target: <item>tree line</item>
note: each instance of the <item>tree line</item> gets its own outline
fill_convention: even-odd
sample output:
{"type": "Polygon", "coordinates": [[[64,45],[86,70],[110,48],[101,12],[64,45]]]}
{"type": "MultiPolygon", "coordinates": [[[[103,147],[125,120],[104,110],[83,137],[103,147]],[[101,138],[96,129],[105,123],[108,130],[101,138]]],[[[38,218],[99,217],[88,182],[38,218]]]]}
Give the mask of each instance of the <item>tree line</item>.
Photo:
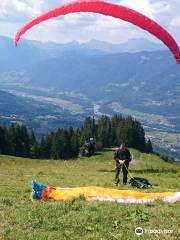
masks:
{"type": "Polygon", "coordinates": [[[25,125],[13,124],[8,127],[4,127],[0,126],[0,154],[17,156],[22,157],[26,157],[44,159],[68,159],[75,158],[79,155],[80,149],[88,139],[93,137],[96,141],[97,145],[99,149],[107,147],[117,146],[121,143],[125,143],[128,147],[132,147],[137,149],[148,153],[153,151],[151,142],[150,140],[146,141],[145,137],[145,133],[143,128],[140,122],[131,117],[126,118],[120,115],[114,115],[112,118],[105,116],[100,117],[95,123],[95,119],[90,117],[86,118],[81,128],[60,128],[38,139],[33,131],[28,131],[25,125]]]}
{"type": "Polygon", "coordinates": [[[152,144],[149,138],[147,141],[145,137],[145,132],[141,123],[132,117],[131,116],[125,117],[121,115],[115,115],[111,117],[109,117],[105,115],[106,116],[102,116],[101,115],[96,124],[94,119],[90,117],[86,118],[84,125],[81,130],[81,142],[82,142],[86,139],[88,139],[93,136],[96,140],[98,147],[103,148],[107,147],[117,146],[121,143],[125,143],[127,147],[131,147],[147,153],[153,152],[152,144]]]}

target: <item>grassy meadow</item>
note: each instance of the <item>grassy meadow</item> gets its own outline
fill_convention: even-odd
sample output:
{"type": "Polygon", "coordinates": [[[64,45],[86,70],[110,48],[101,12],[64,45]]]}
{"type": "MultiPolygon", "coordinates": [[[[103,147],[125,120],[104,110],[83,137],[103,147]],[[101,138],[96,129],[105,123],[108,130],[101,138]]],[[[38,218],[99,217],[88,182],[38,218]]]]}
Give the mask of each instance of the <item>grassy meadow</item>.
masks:
{"type": "MultiPolygon", "coordinates": [[[[113,188],[117,188],[114,184],[114,169],[113,152],[107,149],[90,158],[84,158],[69,161],[39,160],[26,159],[7,156],[0,156],[0,239],[5,240],[11,239],[14,240],[71,240],[111,240],[158,239],[179,239],[180,233],[178,229],[180,218],[180,203],[170,204],[159,202],[144,205],[97,202],[86,202],[82,200],[67,202],[44,201],[32,203],[29,198],[31,190],[30,185],[31,180],[35,180],[41,184],[64,187],[87,186],[93,185],[113,188]],[[134,231],[136,227],[141,227],[148,230],[154,229],[159,230],[171,230],[172,232],[168,234],[150,234],[146,233],[139,237],[135,235],[134,231]]],[[[134,158],[129,168],[132,175],[146,178],[153,184],[153,188],[148,190],[140,190],[147,191],[157,192],[164,191],[180,191],[180,164],[172,164],[164,162],[156,156],[148,154],[142,154],[135,150],[131,150],[134,158]]],[[[119,185],[118,189],[130,189],[130,186],[125,186],[119,185]]]]}

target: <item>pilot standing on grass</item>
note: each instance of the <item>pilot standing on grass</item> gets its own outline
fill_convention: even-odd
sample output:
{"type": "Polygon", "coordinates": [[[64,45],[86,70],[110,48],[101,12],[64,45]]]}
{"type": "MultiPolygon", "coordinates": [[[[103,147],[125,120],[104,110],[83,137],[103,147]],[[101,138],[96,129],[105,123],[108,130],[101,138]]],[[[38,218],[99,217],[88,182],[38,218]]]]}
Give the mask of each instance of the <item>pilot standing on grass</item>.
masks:
{"type": "Polygon", "coordinates": [[[129,163],[131,160],[131,154],[130,152],[126,147],[124,143],[120,145],[118,149],[115,153],[114,156],[114,160],[116,161],[115,178],[115,184],[118,185],[119,181],[119,176],[121,168],[122,168],[123,176],[123,184],[126,185],[127,183],[127,179],[129,163]]]}

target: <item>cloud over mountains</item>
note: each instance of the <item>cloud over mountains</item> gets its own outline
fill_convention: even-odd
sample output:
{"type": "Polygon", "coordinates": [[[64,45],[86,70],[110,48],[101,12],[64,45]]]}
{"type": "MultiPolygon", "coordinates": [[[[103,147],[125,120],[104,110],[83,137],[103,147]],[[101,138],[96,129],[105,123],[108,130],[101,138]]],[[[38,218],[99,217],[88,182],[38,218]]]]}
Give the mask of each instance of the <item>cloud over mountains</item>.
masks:
{"type": "MultiPolygon", "coordinates": [[[[63,17],[53,19],[33,28],[30,32],[25,35],[25,38],[43,41],[64,42],[75,40],[82,42],[88,41],[91,39],[95,38],[99,40],[103,40],[115,43],[124,42],[130,39],[139,38],[147,38],[154,41],[157,41],[147,33],[132,25],[117,19],[96,14],[88,13],[77,13],[75,14],[70,14],[63,17]]],[[[51,1],[47,0],[41,0],[37,1],[31,0],[0,0],[0,35],[4,35],[12,37],[21,25],[30,18],[50,8],[66,2],[70,2],[70,0],[55,0],[51,1]]],[[[174,0],[123,0],[121,1],[111,1],[134,9],[156,20],[166,28],[176,39],[180,44],[180,0],[174,0]]]]}

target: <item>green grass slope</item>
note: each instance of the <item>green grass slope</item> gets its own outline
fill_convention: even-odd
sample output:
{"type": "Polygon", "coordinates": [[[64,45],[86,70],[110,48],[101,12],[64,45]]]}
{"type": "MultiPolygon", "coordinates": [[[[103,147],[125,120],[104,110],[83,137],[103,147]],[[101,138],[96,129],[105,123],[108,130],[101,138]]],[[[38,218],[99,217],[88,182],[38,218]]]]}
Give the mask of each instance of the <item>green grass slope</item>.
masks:
{"type": "MultiPolygon", "coordinates": [[[[113,151],[106,150],[89,159],[81,159],[73,161],[32,160],[5,156],[0,156],[0,239],[35,240],[60,240],[72,240],[81,239],[85,240],[138,239],[134,232],[136,227],[141,227],[147,230],[165,230],[163,229],[172,230],[172,233],[166,234],[144,234],[140,239],[178,239],[179,234],[178,229],[180,210],[180,203],[170,204],[159,202],[143,205],[114,203],[92,202],[87,202],[80,200],[69,202],[60,202],[48,201],[32,203],[29,199],[30,191],[30,181],[33,179],[40,183],[50,185],[66,187],[85,186],[94,185],[115,188],[113,183],[114,175],[114,171],[113,151]]],[[[165,191],[180,191],[180,165],[176,164],[170,164],[162,161],[157,156],[142,154],[132,149],[133,156],[135,160],[130,164],[130,171],[133,176],[147,177],[153,185],[153,189],[144,191],[150,191],[154,192],[165,191]]],[[[119,186],[120,189],[130,189],[130,186],[119,186]]]]}

